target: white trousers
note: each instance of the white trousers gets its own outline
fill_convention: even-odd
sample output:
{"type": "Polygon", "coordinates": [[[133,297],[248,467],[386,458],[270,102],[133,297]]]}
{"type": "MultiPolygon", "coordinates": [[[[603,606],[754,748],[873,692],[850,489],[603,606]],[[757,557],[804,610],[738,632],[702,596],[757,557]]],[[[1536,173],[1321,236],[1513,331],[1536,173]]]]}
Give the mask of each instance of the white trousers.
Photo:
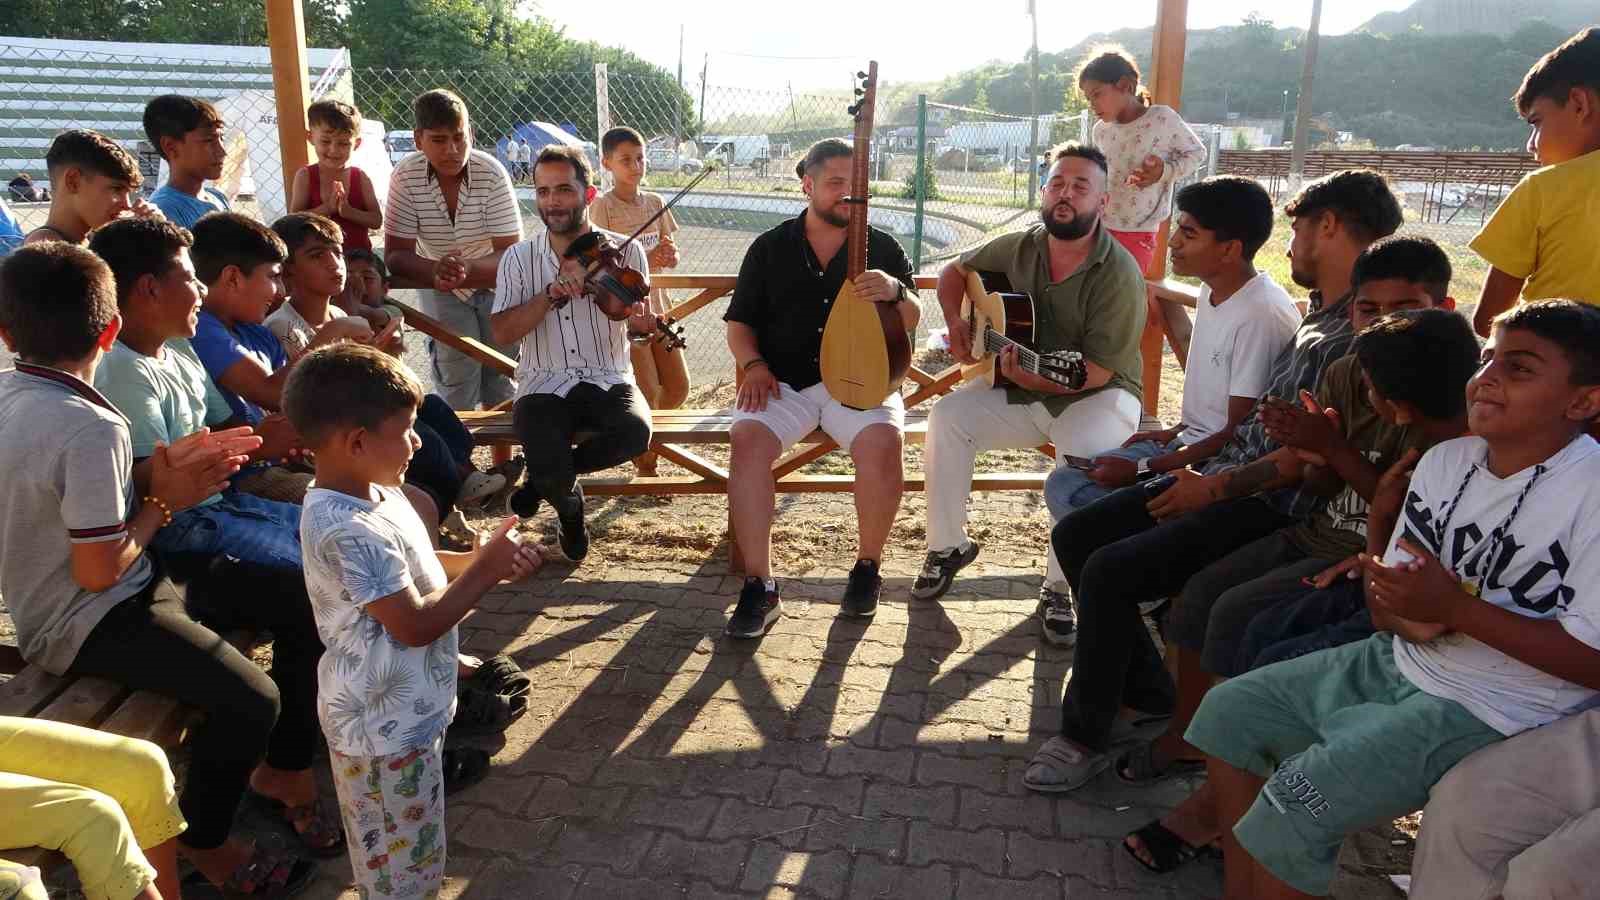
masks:
{"type": "MultiPolygon", "coordinates": [[[[1010,404],[1005,391],[974,383],[940,398],[930,413],[925,453],[928,510],[927,549],[944,551],[963,544],[975,458],[979,451],[1038,446],[1052,441],[1059,454],[1090,456],[1121,445],[1137,428],[1142,407],[1141,398],[1115,387],[1076,401],[1058,416],[1052,416],[1042,403],[1010,404]]],[[[1046,579],[1058,582],[1064,580],[1052,551],[1048,555],[1050,569],[1046,579]]]]}

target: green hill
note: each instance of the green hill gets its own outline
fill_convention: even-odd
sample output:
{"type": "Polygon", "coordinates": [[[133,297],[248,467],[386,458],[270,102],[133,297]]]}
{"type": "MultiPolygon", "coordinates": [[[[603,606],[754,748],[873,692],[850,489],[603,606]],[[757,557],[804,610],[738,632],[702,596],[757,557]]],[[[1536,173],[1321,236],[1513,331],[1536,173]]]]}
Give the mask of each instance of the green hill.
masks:
{"type": "MultiPolygon", "coordinates": [[[[1413,25],[1393,34],[1366,30],[1321,38],[1312,112],[1328,127],[1389,148],[1402,143],[1450,149],[1515,149],[1523,147],[1528,131],[1507,100],[1533,62],[1576,30],[1541,19],[1545,3],[1528,10],[1524,1],[1522,15],[1505,20],[1523,23],[1508,35],[1473,32],[1434,34],[1413,25]]],[[[1247,118],[1276,118],[1283,114],[1285,89],[1291,116],[1295,106],[1301,65],[1303,33],[1296,29],[1279,29],[1266,19],[1252,16],[1239,26],[1189,32],[1182,108],[1189,121],[1218,122],[1231,113],[1247,118]]],[[[949,78],[934,91],[934,99],[959,104],[985,103],[997,112],[1028,113],[1027,65],[1022,62],[993,63],[949,78]]],[[[1043,112],[1063,110],[1072,72],[1092,47],[1108,42],[1124,45],[1149,71],[1151,30],[1146,27],[1096,35],[1059,53],[1040,53],[1040,97],[1043,112]]],[[[1422,0],[1432,21],[1448,3],[1475,9],[1500,0],[1422,0]]],[[[1567,0],[1548,0],[1562,22],[1567,0]]]]}

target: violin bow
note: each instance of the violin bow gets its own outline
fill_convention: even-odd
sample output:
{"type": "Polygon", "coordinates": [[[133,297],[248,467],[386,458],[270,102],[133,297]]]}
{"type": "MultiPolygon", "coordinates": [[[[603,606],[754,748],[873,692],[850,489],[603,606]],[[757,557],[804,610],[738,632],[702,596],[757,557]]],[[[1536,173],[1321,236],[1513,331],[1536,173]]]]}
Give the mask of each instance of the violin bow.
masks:
{"type": "Polygon", "coordinates": [[[703,180],[718,169],[713,165],[708,165],[666,203],[662,208],[652,215],[624,240],[617,246],[619,251],[631,243],[662,216],[667,212],[681,199],[689,193],[703,180]]]}

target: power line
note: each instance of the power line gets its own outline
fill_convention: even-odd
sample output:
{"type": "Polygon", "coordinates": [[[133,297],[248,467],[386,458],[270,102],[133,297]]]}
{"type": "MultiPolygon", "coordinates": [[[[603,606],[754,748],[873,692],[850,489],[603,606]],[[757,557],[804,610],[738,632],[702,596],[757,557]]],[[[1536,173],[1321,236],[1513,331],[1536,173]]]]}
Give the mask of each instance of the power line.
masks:
{"type": "Polygon", "coordinates": [[[729,51],[716,51],[718,55],[754,59],[764,59],[784,61],[836,61],[857,59],[857,56],[788,56],[733,52],[729,51]]]}

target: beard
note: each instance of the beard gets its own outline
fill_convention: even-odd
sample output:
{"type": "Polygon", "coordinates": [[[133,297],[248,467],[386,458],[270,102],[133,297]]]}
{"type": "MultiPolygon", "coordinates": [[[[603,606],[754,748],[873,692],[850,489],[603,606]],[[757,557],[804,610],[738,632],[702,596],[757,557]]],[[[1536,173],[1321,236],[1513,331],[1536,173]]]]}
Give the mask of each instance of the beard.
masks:
{"type": "Polygon", "coordinates": [[[540,208],[538,212],[540,219],[551,233],[564,236],[578,233],[585,223],[586,206],[580,206],[564,212],[552,213],[540,208]]]}
{"type": "Polygon", "coordinates": [[[1067,221],[1058,221],[1055,216],[1055,210],[1066,204],[1059,202],[1055,206],[1040,209],[1040,219],[1047,231],[1051,236],[1061,240],[1074,240],[1086,236],[1093,230],[1099,219],[1098,212],[1093,211],[1075,214],[1073,218],[1067,221]]]}
{"type": "Polygon", "coordinates": [[[1318,286],[1314,271],[1310,270],[1309,263],[1305,270],[1295,264],[1301,260],[1291,258],[1290,272],[1292,281],[1298,286],[1309,290],[1314,289],[1318,286]]]}
{"type": "Polygon", "coordinates": [[[817,207],[813,204],[810,208],[812,213],[825,222],[834,227],[841,228],[849,227],[849,219],[848,212],[841,214],[838,210],[846,204],[840,203],[826,210],[817,207]]]}

